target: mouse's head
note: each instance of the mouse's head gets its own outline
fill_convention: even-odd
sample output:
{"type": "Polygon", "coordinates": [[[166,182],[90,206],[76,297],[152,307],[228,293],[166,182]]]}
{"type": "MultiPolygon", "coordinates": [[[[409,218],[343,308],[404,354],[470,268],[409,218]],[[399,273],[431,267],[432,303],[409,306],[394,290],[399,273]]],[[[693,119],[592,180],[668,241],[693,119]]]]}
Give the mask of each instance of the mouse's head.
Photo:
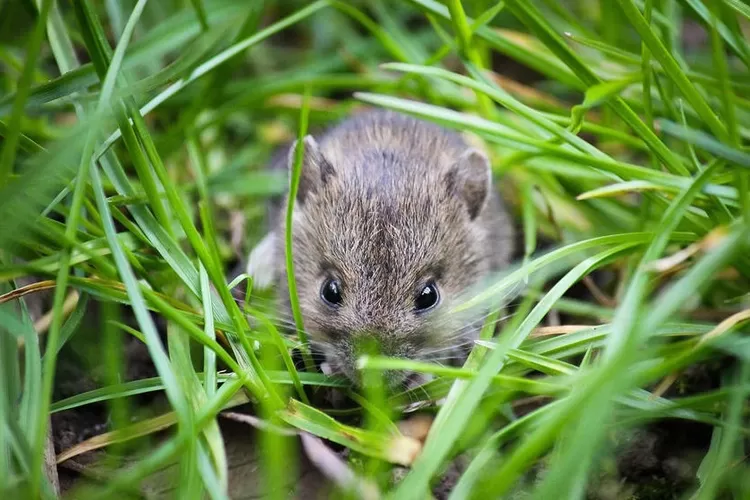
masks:
{"type": "MultiPolygon", "coordinates": [[[[485,211],[490,204],[491,176],[487,156],[472,148],[444,152],[394,151],[353,147],[343,152],[340,146],[319,145],[310,135],[304,139],[304,151],[293,219],[293,252],[297,291],[307,333],[332,370],[357,381],[356,358],[374,341],[382,355],[445,362],[465,357],[482,323],[482,312],[455,313],[450,310],[463,299],[463,294],[489,272],[492,250],[485,211]]],[[[387,383],[393,387],[412,381],[407,372],[386,372],[387,383]]],[[[294,146],[290,152],[290,163],[294,162],[294,146]]],[[[283,236],[278,241],[283,250],[283,236]]]]}

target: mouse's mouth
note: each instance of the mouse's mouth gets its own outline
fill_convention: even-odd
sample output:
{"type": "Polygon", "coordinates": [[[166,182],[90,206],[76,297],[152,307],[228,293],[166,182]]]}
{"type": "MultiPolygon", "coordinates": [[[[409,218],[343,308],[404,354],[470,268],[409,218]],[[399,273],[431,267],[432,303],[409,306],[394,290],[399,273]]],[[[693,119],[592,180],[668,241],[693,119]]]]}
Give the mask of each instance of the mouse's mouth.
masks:
{"type": "MultiPolygon", "coordinates": [[[[313,342],[311,346],[316,359],[320,361],[319,366],[324,375],[335,377],[344,377],[356,386],[362,388],[366,378],[361,371],[356,368],[356,360],[351,352],[337,349],[336,346],[326,343],[313,342]]],[[[384,387],[389,393],[394,394],[411,391],[433,380],[434,376],[430,374],[405,370],[386,370],[378,372],[384,387]]],[[[407,359],[430,361],[429,357],[425,358],[402,356],[407,359]]]]}
{"type": "Polygon", "coordinates": [[[433,375],[424,373],[416,372],[405,372],[406,376],[401,385],[401,386],[404,391],[409,391],[415,389],[428,383],[434,379],[433,375]]]}
{"type": "MultiPolygon", "coordinates": [[[[386,370],[380,373],[383,384],[389,392],[394,393],[406,392],[419,387],[433,380],[433,376],[425,373],[402,370],[386,370]]],[[[320,364],[321,371],[328,376],[344,376],[357,386],[362,387],[364,381],[361,372],[335,354],[330,353],[325,357],[325,361],[320,364]]]]}

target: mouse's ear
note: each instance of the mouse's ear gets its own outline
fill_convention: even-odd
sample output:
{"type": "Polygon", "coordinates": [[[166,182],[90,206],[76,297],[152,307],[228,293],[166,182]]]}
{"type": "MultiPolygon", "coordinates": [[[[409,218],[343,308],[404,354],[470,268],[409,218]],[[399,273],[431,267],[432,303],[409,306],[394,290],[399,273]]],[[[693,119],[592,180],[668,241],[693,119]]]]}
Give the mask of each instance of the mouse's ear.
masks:
{"type": "MultiPolygon", "coordinates": [[[[334,174],[333,168],[323,155],[316,140],[312,136],[308,135],[303,138],[304,149],[300,170],[300,177],[296,200],[303,204],[308,195],[314,192],[324,184],[330,176],[334,174]]],[[[294,145],[289,152],[288,162],[290,177],[295,163],[295,157],[296,151],[299,146],[299,141],[295,141],[294,145]]]]}
{"type": "Polygon", "coordinates": [[[450,168],[445,176],[445,180],[449,190],[461,197],[466,204],[471,219],[475,219],[480,214],[486,203],[491,185],[491,170],[489,160],[485,154],[474,148],[469,148],[462,154],[450,168]]]}

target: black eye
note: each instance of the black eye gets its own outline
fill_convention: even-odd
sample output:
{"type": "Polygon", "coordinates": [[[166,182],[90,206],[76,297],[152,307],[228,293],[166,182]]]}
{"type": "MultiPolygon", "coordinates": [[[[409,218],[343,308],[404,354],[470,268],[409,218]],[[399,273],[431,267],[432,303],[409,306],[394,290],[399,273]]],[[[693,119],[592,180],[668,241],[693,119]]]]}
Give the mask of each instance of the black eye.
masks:
{"type": "Polygon", "coordinates": [[[429,281],[422,289],[417,296],[415,302],[415,307],[417,311],[425,311],[435,306],[439,300],[439,295],[435,283],[429,281]]]}
{"type": "Polygon", "coordinates": [[[341,291],[341,285],[339,281],[332,279],[327,279],[324,283],[321,289],[321,296],[324,301],[331,306],[335,306],[340,304],[342,300],[341,291]]]}

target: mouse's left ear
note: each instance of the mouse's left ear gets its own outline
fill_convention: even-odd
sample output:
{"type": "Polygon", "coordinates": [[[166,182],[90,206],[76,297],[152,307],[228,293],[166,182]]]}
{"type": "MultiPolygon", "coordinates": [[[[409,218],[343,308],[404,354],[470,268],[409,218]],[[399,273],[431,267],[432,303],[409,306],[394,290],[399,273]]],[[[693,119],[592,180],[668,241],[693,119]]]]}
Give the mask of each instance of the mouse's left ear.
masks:
{"type": "Polygon", "coordinates": [[[485,154],[474,148],[468,148],[449,169],[445,176],[445,180],[449,189],[462,198],[466,205],[472,220],[480,214],[486,203],[491,186],[491,170],[489,160],[485,154]]]}
{"type": "MultiPolygon", "coordinates": [[[[303,204],[307,196],[321,187],[334,172],[333,168],[323,155],[317,142],[312,136],[308,135],[303,138],[304,148],[301,165],[300,177],[297,194],[297,200],[303,204]]],[[[288,159],[289,173],[289,178],[291,181],[294,166],[296,152],[300,145],[298,140],[294,144],[290,150],[288,159]]]]}

